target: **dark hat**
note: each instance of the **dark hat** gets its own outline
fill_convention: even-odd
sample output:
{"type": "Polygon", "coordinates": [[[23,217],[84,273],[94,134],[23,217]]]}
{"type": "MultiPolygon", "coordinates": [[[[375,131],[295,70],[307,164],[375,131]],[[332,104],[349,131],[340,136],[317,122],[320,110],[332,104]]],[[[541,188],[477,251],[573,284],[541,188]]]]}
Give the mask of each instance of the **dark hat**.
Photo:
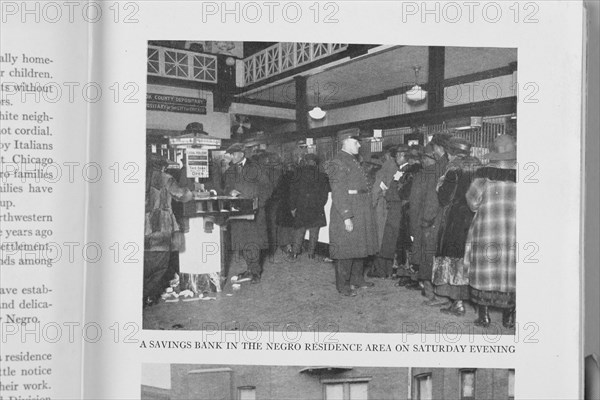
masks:
{"type": "Polygon", "coordinates": [[[304,155],[304,160],[308,162],[308,161],[312,161],[318,164],[319,162],[319,157],[315,154],[312,153],[308,153],[304,155]]]}
{"type": "Polygon", "coordinates": [[[353,139],[358,141],[362,140],[361,139],[357,133],[353,132],[347,132],[349,133],[344,133],[339,136],[339,141],[342,142],[347,139],[353,139]]]}
{"type": "Polygon", "coordinates": [[[411,147],[410,145],[408,152],[406,156],[408,158],[416,159],[420,159],[423,153],[423,147],[420,145],[412,145],[411,147]]]}
{"type": "Polygon", "coordinates": [[[157,169],[161,169],[169,165],[169,160],[166,158],[157,154],[149,154],[146,159],[147,163],[147,166],[150,168],[157,169]]]}
{"type": "Polygon", "coordinates": [[[482,156],[486,158],[492,161],[503,161],[516,160],[516,140],[510,135],[505,134],[499,136],[495,139],[493,144],[492,151],[482,156]]]}
{"type": "Polygon", "coordinates": [[[236,152],[240,152],[244,153],[245,151],[245,147],[243,144],[239,143],[235,143],[231,145],[226,149],[226,153],[227,153],[231,154],[236,152]]]}
{"type": "Polygon", "coordinates": [[[383,146],[383,151],[384,153],[389,152],[396,151],[397,145],[395,144],[390,143],[383,146]]]}
{"type": "Polygon", "coordinates": [[[431,142],[424,147],[422,152],[422,156],[428,157],[434,159],[435,159],[434,153],[435,155],[434,144],[431,142]]]}
{"type": "Polygon", "coordinates": [[[448,141],[447,150],[451,155],[460,154],[470,154],[471,149],[472,145],[469,141],[463,138],[458,137],[454,136],[456,137],[451,137],[448,141]]]}
{"type": "Polygon", "coordinates": [[[434,134],[430,142],[433,145],[437,145],[446,148],[451,137],[451,135],[444,133],[437,133],[435,134],[434,134]]]}
{"type": "Polygon", "coordinates": [[[208,135],[208,133],[204,131],[203,126],[203,124],[198,122],[192,122],[187,125],[185,129],[184,134],[193,134],[197,135],[199,134],[204,135],[208,135]]]}
{"type": "Polygon", "coordinates": [[[396,153],[408,153],[411,147],[405,144],[399,144],[396,149],[396,153]]]}
{"type": "Polygon", "coordinates": [[[243,141],[242,143],[244,147],[251,147],[258,146],[262,144],[261,141],[255,138],[248,138],[244,140],[243,141]]]}

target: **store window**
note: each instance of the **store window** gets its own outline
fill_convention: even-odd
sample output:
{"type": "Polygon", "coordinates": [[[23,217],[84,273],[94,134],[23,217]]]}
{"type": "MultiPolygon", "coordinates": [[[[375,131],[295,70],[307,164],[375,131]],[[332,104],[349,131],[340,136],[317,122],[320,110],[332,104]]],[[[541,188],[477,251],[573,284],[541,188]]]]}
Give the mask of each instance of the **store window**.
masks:
{"type": "Polygon", "coordinates": [[[433,400],[432,391],[432,377],[430,373],[426,374],[422,374],[414,377],[415,383],[414,400],[433,400]]]}
{"type": "Polygon", "coordinates": [[[324,400],[368,400],[368,382],[364,381],[356,382],[355,380],[350,382],[342,382],[328,383],[324,384],[324,400]]]}
{"type": "Polygon", "coordinates": [[[514,396],[515,376],[515,370],[511,368],[508,372],[508,396],[509,400],[514,400],[515,396],[514,396]]]}
{"type": "Polygon", "coordinates": [[[238,400],[256,400],[256,388],[252,386],[246,386],[242,387],[238,387],[238,400]]]}
{"type": "Polygon", "coordinates": [[[460,370],[460,388],[461,400],[475,400],[475,370],[460,370]]]}

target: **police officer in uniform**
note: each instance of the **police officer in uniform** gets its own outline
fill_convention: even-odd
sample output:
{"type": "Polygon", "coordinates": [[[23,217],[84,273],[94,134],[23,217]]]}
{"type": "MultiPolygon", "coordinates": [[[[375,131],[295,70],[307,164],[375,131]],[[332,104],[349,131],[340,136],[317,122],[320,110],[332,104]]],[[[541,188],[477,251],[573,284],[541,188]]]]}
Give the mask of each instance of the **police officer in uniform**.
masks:
{"type": "Polygon", "coordinates": [[[371,204],[371,188],[369,184],[369,180],[358,159],[358,155],[361,144],[359,137],[347,132],[339,137],[342,142],[341,150],[332,161],[327,164],[326,171],[329,177],[332,195],[332,202],[329,231],[330,235],[330,257],[336,261],[336,287],[341,294],[347,296],[356,296],[356,289],[370,287],[373,283],[364,281],[363,269],[365,258],[376,253],[378,246],[377,232],[374,211],[371,204]]]}

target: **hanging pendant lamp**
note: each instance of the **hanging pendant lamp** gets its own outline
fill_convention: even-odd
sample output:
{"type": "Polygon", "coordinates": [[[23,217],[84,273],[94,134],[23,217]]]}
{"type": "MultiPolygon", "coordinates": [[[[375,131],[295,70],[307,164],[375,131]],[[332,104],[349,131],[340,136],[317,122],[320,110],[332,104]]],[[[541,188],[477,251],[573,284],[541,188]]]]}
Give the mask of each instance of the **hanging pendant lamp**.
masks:
{"type": "Polygon", "coordinates": [[[409,102],[420,102],[425,100],[427,96],[427,91],[423,89],[418,83],[418,74],[420,70],[421,66],[414,66],[413,68],[415,72],[415,85],[411,89],[406,92],[406,96],[409,102]]]}
{"type": "Polygon", "coordinates": [[[316,106],[308,112],[309,115],[312,119],[317,120],[321,120],[325,117],[327,113],[319,107],[319,86],[317,82],[316,84],[316,106]]]}

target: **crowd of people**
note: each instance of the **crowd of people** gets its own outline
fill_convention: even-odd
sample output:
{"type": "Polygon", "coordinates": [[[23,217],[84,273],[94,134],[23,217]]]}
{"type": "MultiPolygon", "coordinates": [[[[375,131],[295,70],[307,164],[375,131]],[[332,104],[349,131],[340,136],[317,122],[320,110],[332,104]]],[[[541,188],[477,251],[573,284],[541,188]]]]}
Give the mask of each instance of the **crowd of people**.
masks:
{"type": "MultiPolygon", "coordinates": [[[[252,220],[233,220],[228,223],[228,235],[226,243],[228,250],[240,254],[247,266],[247,270],[236,277],[239,282],[246,280],[256,283],[260,283],[265,259],[270,256],[273,260],[299,262],[301,253],[308,260],[316,260],[319,229],[327,224],[324,208],[330,191],[328,176],[322,171],[318,157],[312,153],[298,156],[294,162],[283,163],[280,155],[259,149],[255,142],[247,141],[229,146],[224,157],[211,164],[210,178],[201,180],[202,189],[218,195],[258,199],[258,207],[252,220]],[[303,241],[308,231],[308,247],[303,241]]],[[[147,160],[144,277],[144,305],[152,305],[159,301],[161,295],[175,275],[181,278],[178,287],[193,287],[193,292],[209,292],[211,283],[206,276],[188,276],[179,273],[178,253],[184,248],[184,234],[188,232],[188,219],[184,217],[182,204],[192,199],[192,193],[198,187],[193,179],[188,178],[184,160],[184,166],[168,170],[169,163],[166,158],[150,154],[147,160]],[[157,247],[155,238],[160,238],[162,245],[157,247]]],[[[221,272],[226,275],[227,267],[221,272]]]]}
{"type": "MultiPolygon", "coordinates": [[[[516,226],[516,144],[513,136],[503,135],[497,137],[484,165],[471,155],[471,143],[459,137],[437,133],[426,146],[386,145],[382,156],[364,160],[359,156],[360,138],[348,133],[340,137],[342,148],[333,159],[323,163],[315,154],[305,154],[294,163],[283,164],[278,154],[252,149],[247,144],[237,143],[227,148],[228,162],[212,174],[211,187],[218,194],[257,198],[259,207],[253,220],[233,220],[229,224],[231,250],[241,253],[248,269],[237,277],[259,284],[266,254],[279,255],[290,261],[302,260],[308,262],[315,260],[319,229],[327,225],[325,209],[330,191],[332,200],[329,221],[329,260],[335,262],[336,289],[344,296],[356,296],[357,290],[374,286],[365,277],[397,279],[396,286],[410,290],[419,290],[426,298],[423,305],[440,308],[440,312],[460,317],[465,315],[468,301],[478,309],[477,325],[485,327],[491,323],[489,309],[493,307],[503,309],[503,326],[511,328],[515,324],[516,226]],[[308,230],[309,239],[306,248],[303,241],[308,230]]],[[[144,299],[155,298],[161,282],[168,278],[169,251],[177,253],[176,233],[182,230],[169,204],[191,200],[191,193],[186,185],[164,172],[164,164],[154,157],[148,163],[146,207],[146,243],[144,299]],[[158,243],[173,241],[172,247],[158,243]]]]}
{"type": "Polygon", "coordinates": [[[491,323],[489,311],[490,307],[502,309],[502,324],[510,329],[515,325],[516,224],[516,142],[512,136],[502,135],[497,137],[490,152],[484,156],[489,162],[484,165],[471,154],[471,143],[459,137],[438,133],[425,147],[400,145],[386,147],[378,170],[359,162],[360,138],[348,135],[342,137],[342,150],[327,167],[332,189],[332,208],[330,222],[330,253],[336,261],[336,283],[341,294],[348,296],[356,296],[356,289],[373,285],[363,280],[363,269],[368,269],[367,276],[398,279],[396,286],[420,291],[425,297],[424,306],[439,307],[442,313],[458,316],[466,315],[465,302],[471,303],[479,310],[475,325],[486,327],[491,323]]]}

